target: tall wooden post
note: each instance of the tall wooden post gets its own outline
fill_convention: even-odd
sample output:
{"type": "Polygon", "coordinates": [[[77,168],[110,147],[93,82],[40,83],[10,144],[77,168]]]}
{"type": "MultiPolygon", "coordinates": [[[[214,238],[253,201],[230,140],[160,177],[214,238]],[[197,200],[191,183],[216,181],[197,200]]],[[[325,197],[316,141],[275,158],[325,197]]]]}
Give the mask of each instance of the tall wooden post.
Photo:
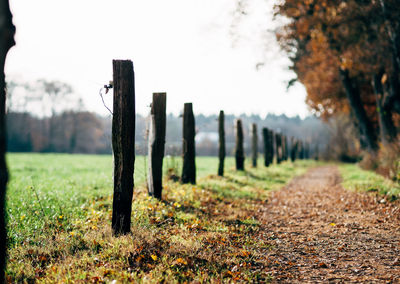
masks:
{"type": "Polygon", "coordinates": [[[315,145],[315,149],[314,158],[317,162],[319,159],[319,146],[317,142],[315,145]]]}
{"type": "Polygon", "coordinates": [[[293,137],[291,137],[291,149],[290,154],[292,162],[294,162],[295,161],[297,157],[298,147],[298,143],[297,139],[296,139],[293,137]]]}
{"type": "Polygon", "coordinates": [[[153,101],[151,107],[148,152],[149,163],[148,174],[148,189],[149,195],[161,199],[162,197],[162,173],[164,153],[165,147],[166,125],[166,93],[153,93],[153,101]]]}
{"type": "Polygon", "coordinates": [[[0,3],[0,49],[0,105],[0,283],[5,283],[6,251],[7,246],[6,243],[7,237],[5,214],[5,206],[6,188],[8,180],[8,174],[5,156],[6,150],[6,89],[4,68],[7,54],[10,48],[15,45],[14,37],[15,31],[15,27],[12,22],[12,15],[9,8],[9,4],[8,0],[1,0],[0,3]]]}
{"type": "Polygon", "coordinates": [[[273,164],[274,160],[274,132],[272,130],[268,130],[268,135],[269,143],[268,141],[269,149],[269,164],[273,164]]]}
{"type": "Polygon", "coordinates": [[[269,157],[270,153],[269,148],[269,131],[267,128],[263,128],[262,131],[263,139],[264,157],[264,166],[267,167],[268,167],[270,163],[270,159],[269,157]]]}
{"type": "Polygon", "coordinates": [[[244,144],[242,122],[240,119],[237,119],[236,122],[236,147],[235,151],[236,169],[239,170],[244,170],[244,159],[245,161],[244,153],[244,149],[243,142],[244,144]]]}
{"type": "Polygon", "coordinates": [[[253,167],[257,167],[258,151],[258,141],[257,126],[254,122],[252,125],[252,165],[253,167]]]}
{"type": "Polygon", "coordinates": [[[276,133],[275,136],[275,141],[276,149],[275,147],[276,153],[276,158],[277,164],[280,164],[282,160],[282,144],[281,135],[280,133],[276,133]]]}
{"type": "Polygon", "coordinates": [[[223,176],[224,174],[224,161],[226,153],[225,142],[225,138],[224,119],[224,111],[221,110],[219,114],[219,122],[218,126],[219,138],[219,159],[218,174],[219,176],[223,176]]]}
{"type": "Polygon", "coordinates": [[[132,199],[134,182],[133,178],[135,157],[135,89],[133,63],[129,60],[113,60],[113,73],[114,93],[113,110],[112,133],[112,143],[114,158],[114,190],[112,220],[112,227],[114,235],[130,233],[132,199]]]}
{"type": "Polygon", "coordinates": [[[183,162],[182,179],[182,183],[189,183],[196,184],[196,177],[195,154],[195,121],[193,113],[192,103],[184,103],[183,124],[183,162]]]}

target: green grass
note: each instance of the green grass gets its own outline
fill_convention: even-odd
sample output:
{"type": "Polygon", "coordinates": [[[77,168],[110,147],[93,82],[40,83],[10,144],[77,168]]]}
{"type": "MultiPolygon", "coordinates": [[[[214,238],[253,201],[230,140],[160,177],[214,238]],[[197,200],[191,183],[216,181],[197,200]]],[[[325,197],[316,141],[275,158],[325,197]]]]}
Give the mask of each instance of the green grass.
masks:
{"type": "Polygon", "coordinates": [[[383,195],[387,195],[392,199],[396,199],[400,197],[400,185],[374,172],[361,169],[358,165],[354,164],[340,164],[339,169],[343,179],[342,184],[344,188],[357,191],[377,192],[383,195]]]}
{"type": "MultiPolygon", "coordinates": [[[[109,282],[115,279],[122,281],[139,281],[145,278],[152,282],[179,282],[196,280],[205,282],[242,280],[262,283],[271,279],[262,268],[265,259],[262,249],[268,249],[270,245],[259,237],[260,222],[254,214],[263,206],[270,190],[279,189],[294,177],[303,173],[310,167],[317,165],[314,161],[289,162],[264,168],[260,158],[258,169],[247,167],[245,172],[237,172],[233,169],[234,158],[226,158],[226,175],[222,178],[215,175],[217,168],[217,158],[211,157],[196,158],[198,185],[183,185],[168,180],[164,182],[163,201],[148,197],[144,184],[146,163],[144,157],[136,157],[134,200],[132,204],[132,234],[126,237],[118,238],[113,237],[110,230],[112,193],[112,156],[47,154],[7,154],[11,176],[7,196],[9,259],[7,274],[10,282],[31,282],[37,280],[48,282],[102,281],[109,282]]],[[[165,168],[174,167],[180,172],[182,159],[169,157],[165,159],[165,168]]]]}

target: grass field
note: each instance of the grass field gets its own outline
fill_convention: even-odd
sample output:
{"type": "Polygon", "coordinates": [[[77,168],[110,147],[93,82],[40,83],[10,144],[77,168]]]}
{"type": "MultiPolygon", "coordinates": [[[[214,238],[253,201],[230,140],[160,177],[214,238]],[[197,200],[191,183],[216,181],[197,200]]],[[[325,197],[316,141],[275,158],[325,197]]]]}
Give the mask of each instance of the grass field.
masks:
{"type": "MultiPolygon", "coordinates": [[[[136,161],[134,200],[132,206],[132,233],[126,237],[116,238],[112,236],[110,228],[112,193],[112,156],[69,155],[55,154],[7,154],[11,175],[7,197],[9,256],[7,275],[9,281],[73,282],[77,281],[106,282],[115,279],[123,281],[134,281],[146,279],[152,282],[191,281],[234,280],[261,281],[268,280],[268,276],[261,270],[263,258],[259,248],[267,248],[269,244],[257,242],[259,223],[253,216],[268,197],[268,190],[278,189],[295,176],[303,173],[316,163],[312,161],[289,162],[265,168],[260,161],[260,167],[254,170],[248,166],[245,172],[233,171],[233,157],[226,160],[226,176],[222,178],[213,175],[217,170],[217,158],[201,157],[196,160],[199,178],[197,186],[185,185],[165,180],[162,202],[148,197],[144,184],[145,176],[145,166],[144,157],[138,157],[136,161]]],[[[180,159],[168,157],[165,161],[165,168],[172,167],[180,169],[180,159]]]]}
{"type": "Polygon", "coordinates": [[[392,200],[400,198],[400,185],[376,173],[371,171],[367,171],[362,169],[355,164],[340,164],[339,169],[343,180],[342,185],[347,189],[358,191],[377,192],[382,195],[386,195],[392,200]]]}

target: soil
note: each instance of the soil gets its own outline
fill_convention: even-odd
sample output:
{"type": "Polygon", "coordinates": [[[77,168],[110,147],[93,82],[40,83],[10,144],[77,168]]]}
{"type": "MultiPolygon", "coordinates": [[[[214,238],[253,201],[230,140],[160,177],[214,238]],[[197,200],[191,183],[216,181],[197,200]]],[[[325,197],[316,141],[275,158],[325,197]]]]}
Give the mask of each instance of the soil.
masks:
{"type": "Polygon", "coordinates": [[[332,166],[313,168],[306,174],[293,180],[289,185],[278,191],[272,192],[267,204],[264,208],[261,216],[263,237],[272,246],[265,251],[267,262],[266,269],[276,282],[299,283],[330,282],[335,283],[367,282],[372,283],[400,283],[400,210],[399,203],[390,202],[375,193],[363,193],[351,192],[342,188],[340,184],[340,175],[336,167],[332,166]]]}

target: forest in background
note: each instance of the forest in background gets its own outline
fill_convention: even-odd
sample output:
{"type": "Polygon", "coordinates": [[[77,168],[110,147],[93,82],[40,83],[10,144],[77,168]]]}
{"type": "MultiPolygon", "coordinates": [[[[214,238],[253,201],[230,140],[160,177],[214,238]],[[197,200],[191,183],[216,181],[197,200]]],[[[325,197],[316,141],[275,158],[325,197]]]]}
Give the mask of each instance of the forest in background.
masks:
{"type": "MultiPolygon", "coordinates": [[[[39,118],[30,113],[24,112],[9,112],[7,118],[8,135],[7,139],[9,152],[49,152],[103,154],[111,154],[111,124],[112,120],[110,116],[106,117],[85,111],[78,112],[68,111],[52,116],[39,118]]],[[[234,122],[236,118],[241,118],[243,122],[245,139],[245,148],[249,154],[250,148],[250,123],[257,123],[260,133],[262,127],[267,127],[290,137],[296,137],[311,142],[311,152],[316,144],[327,145],[331,136],[331,127],[314,117],[301,118],[269,114],[264,118],[257,115],[243,115],[238,116],[226,115],[225,119],[227,155],[233,155],[235,142],[234,129],[234,122]]],[[[204,156],[216,156],[218,152],[218,126],[217,115],[207,115],[200,114],[195,116],[196,124],[196,154],[204,156]]],[[[182,118],[170,113],[167,117],[166,150],[167,154],[180,155],[182,143],[182,118]]],[[[138,114],[136,118],[136,150],[138,154],[145,154],[147,150],[147,136],[148,120],[146,116],[138,114]]],[[[262,152],[262,143],[258,143],[262,152]]],[[[261,133],[258,137],[261,141],[261,133]]]]}

